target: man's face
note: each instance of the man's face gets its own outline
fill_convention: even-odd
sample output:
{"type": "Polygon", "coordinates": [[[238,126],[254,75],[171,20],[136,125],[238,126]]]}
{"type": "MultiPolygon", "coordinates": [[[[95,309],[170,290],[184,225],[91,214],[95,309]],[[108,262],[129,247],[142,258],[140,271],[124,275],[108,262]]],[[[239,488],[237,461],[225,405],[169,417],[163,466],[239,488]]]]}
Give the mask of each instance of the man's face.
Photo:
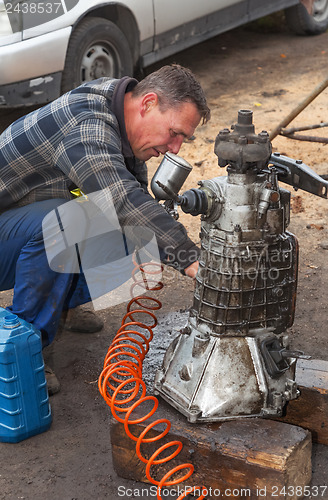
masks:
{"type": "Polygon", "coordinates": [[[193,103],[187,102],[182,103],[179,107],[169,108],[165,111],[161,111],[156,94],[147,94],[142,101],[139,124],[129,137],[129,141],[134,154],[138,159],[146,161],[152,157],[156,157],[167,152],[177,154],[184,140],[190,138],[193,134],[201,119],[200,115],[196,107],[193,103]]]}

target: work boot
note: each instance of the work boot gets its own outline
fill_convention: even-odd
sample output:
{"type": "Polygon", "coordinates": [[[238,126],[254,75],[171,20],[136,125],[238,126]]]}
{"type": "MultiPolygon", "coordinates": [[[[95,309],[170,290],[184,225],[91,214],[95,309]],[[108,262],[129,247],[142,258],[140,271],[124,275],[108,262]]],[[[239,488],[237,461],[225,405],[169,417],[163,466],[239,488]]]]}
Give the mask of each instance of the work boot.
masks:
{"type": "Polygon", "coordinates": [[[78,308],[71,309],[64,313],[66,317],[64,317],[62,323],[62,327],[67,330],[79,333],[94,333],[99,331],[103,328],[104,324],[100,317],[98,317],[93,309],[88,309],[80,307],[76,307],[78,308]]]}
{"type": "Polygon", "coordinates": [[[60,383],[52,369],[47,365],[46,364],[44,368],[45,370],[45,377],[46,379],[48,392],[49,396],[51,396],[59,392],[60,390],[60,383]]]}

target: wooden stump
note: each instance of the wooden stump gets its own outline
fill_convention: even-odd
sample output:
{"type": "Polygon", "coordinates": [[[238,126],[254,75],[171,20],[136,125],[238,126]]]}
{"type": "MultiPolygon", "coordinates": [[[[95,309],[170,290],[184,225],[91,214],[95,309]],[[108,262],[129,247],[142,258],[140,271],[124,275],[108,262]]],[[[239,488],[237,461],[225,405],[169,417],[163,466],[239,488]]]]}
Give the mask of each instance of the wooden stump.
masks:
{"type": "MultiPolygon", "coordinates": [[[[310,432],[299,427],[285,423],[266,419],[249,418],[212,424],[191,424],[179,413],[160,399],[160,404],[154,416],[144,423],[129,426],[132,434],[138,436],[150,422],[159,418],[168,418],[172,424],[169,434],[156,443],[146,443],[141,446],[142,452],[147,459],[165,442],[179,440],[183,445],[182,451],[167,464],[153,465],[150,470],[151,476],[158,482],[172,467],[186,463],[193,463],[195,470],[191,477],[184,482],[171,488],[181,493],[185,488],[196,485],[206,486],[208,494],[205,498],[239,498],[245,500],[261,498],[289,499],[294,500],[302,498],[302,492],[311,479],[311,451],[312,445],[310,432]]],[[[143,482],[149,483],[145,470],[146,466],[136,455],[135,442],[127,436],[123,424],[111,419],[111,435],[113,462],[115,469],[119,476],[143,482]]],[[[147,413],[147,409],[142,406],[131,415],[131,419],[135,419],[147,413]]],[[[150,431],[147,438],[161,433],[165,426],[161,424],[150,431]]],[[[180,471],[181,477],[187,473],[185,469],[180,471]]],[[[169,455],[175,450],[174,446],[168,451],[169,455]]]]}
{"type": "MultiPolygon", "coordinates": [[[[184,463],[192,463],[195,468],[193,475],[184,482],[172,487],[181,493],[186,486],[203,485],[208,489],[208,498],[268,499],[294,500],[309,496],[311,489],[306,487],[311,481],[311,440],[328,446],[328,362],[320,360],[299,360],[297,364],[296,379],[301,394],[299,398],[288,403],[285,416],[278,419],[266,419],[246,418],[214,424],[190,424],[183,416],[159,398],[160,405],[152,420],[159,418],[168,418],[173,425],[168,435],[157,443],[142,444],[141,450],[148,459],[165,442],[178,439],[183,445],[182,451],[168,464],[151,466],[150,473],[153,478],[158,481],[173,467],[184,463]]],[[[135,443],[126,434],[123,425],[112,419],[111,424],[111,436],[114,467],[120,476],[142,482],[149,482],[145,471],[146,465],[136,456],[135,443]]],[[[131,426],[132,433],[137,437],[151,421],[131,426]]],[[[146,437],[158,435],[164,430],[164,423],[149,432],[146,437]]],[[[148,412],[143,407],[132,414],[133,419],[148,412]]],[[[182,470],[181,475],[185,474],[187,470],[182,470]]],[[[169,454],[175,449],[171,447],[169,454]]]]}

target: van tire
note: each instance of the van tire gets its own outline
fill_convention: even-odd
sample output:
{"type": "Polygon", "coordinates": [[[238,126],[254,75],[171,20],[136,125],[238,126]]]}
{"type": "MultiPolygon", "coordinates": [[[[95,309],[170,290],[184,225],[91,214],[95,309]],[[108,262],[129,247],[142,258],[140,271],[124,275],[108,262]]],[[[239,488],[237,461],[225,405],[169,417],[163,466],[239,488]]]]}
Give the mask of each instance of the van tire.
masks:
{"type": "Polygon", "coordinates": [[[61,91],[64,93],[88,81],[94,80],[104,76],[114,78],[119,78],[133,75],[133,61],[132,56],[128,42],[122,31],[113,23],[105,19],[93,17],[83,19],[74,30],[70,38],[62,78],[61,91]]]}
{"type": "Polygon", "coordinates": [[[299,4],[285,9],[285,17],[288,27],[295,33],[299,35],[318,35],[325,32],[328,28],[328,0],[315,0],[313,7],[313,13],[311,16],[303,4],[299,4]]]}

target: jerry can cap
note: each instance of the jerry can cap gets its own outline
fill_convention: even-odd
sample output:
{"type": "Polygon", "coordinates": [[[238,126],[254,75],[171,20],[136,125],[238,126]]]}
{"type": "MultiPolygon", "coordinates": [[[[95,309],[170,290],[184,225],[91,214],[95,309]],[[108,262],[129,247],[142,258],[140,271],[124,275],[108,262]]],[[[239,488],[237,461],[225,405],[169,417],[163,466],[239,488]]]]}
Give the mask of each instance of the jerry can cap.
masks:
{"type": "Polygon", "coordinates": [[[10,313],[4,317],[4,319],[3,328],[12,329],[21,325],[20,321],[17,315],[10,313]]]}

